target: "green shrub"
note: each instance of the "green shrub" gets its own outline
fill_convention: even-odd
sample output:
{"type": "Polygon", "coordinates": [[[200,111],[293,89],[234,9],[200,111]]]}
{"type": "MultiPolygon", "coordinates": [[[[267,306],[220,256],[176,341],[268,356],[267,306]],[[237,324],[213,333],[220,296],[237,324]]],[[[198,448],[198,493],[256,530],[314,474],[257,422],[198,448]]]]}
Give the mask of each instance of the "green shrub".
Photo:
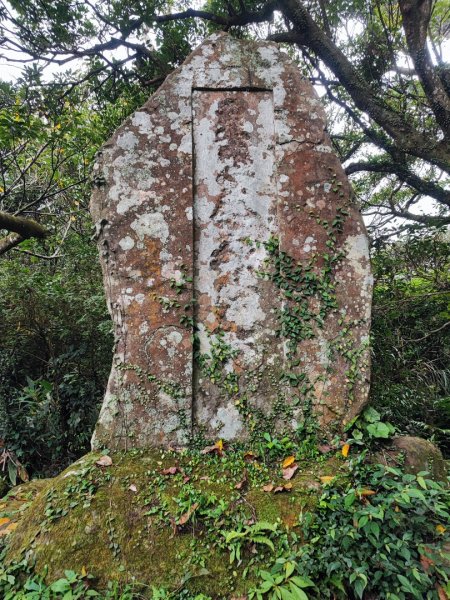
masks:
{"type": "Polygon", "coordinates": [[[7,256],[0,263],[0,436],[25,466],[38,473],[53,474],[88,450],[90,436],[94,426],[110,368],[112,343],[111,326],[105,303],[99,266],[96,260],[97,250],[87,236],[73,235],[66,243],[64,256],[57,263],[40,261],[29,256],[7,256]]]}
{"type": "Polygon", "coordinates": [[[447,234],[437,233],[424,236],[413,236],[377,249],[373,254],[372,262],[375,280],[372,329],[373,363],[371,389],[371,401],[373,406],[402,433],[434,439],[445,454],[450,455],[450,326],[450,242],[447,234]]]}

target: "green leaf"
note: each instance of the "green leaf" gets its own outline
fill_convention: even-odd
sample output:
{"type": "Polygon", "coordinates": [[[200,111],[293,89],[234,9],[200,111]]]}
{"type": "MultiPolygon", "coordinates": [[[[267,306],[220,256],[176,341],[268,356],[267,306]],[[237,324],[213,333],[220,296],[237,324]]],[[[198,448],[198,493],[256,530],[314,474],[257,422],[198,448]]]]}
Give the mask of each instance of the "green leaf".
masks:
{"type": "Polygon", "coordinates": [[[295,569],[295,564],[292,562],[286,562],[285,567],[285,574],[286,578],[290,577],[294,571],[295,569]]]}
{"type": "Polygon", "coordinates": [[[308,597],[305,592],[304,592],[299,588],[292,583],[292,580],[289,585],[292,592],[293,599],[296,600],[308,600],[308,597]]]}
{"type": "Polygon", "coordinates": [[[421,487],[425,490],[427,490],[427,486],[425,481],[423,477],[421,476],[417,476],[417,481],[421,487]]]}
{"type": "Polygon", "coordinates": [[[67,592],[68,589],[70,589],[70,585],[67,580],[68,579],[60,579],[50,585],[50,589],[54,592],[59,593],[63,593],[67,592]]]}
{"type": "Polygon", "coordinates": [[[314,582],[308,577],[303,575],[304,576],[296,576],[291,578],[290,581],[291,581],[297,586],[301,588],[311,587],[315,586],[314,582]]]}
{"type": "Polygon", "coordinates": [[[363,416],[366,421],[370,423],[375,423],[380,421],[381,417],[380,413],[373,408],[372,407],[368,407],[364,412],[363,416]]]}
{"type": "Polygon", "coordinates": [[[344,499],[344,505],[346,509],[350,508],[353,504],[356,498],[356,496],[355,492],[349,492],[344,499]]]}
{"type": "Polygon", "coordinates": [[[388,439],[391,434],[391,430],[386,423],[378,422],[377,423],[373,423],[367,426],[367,430],[370,435],[375,438],[379,438],[388,439]]]}

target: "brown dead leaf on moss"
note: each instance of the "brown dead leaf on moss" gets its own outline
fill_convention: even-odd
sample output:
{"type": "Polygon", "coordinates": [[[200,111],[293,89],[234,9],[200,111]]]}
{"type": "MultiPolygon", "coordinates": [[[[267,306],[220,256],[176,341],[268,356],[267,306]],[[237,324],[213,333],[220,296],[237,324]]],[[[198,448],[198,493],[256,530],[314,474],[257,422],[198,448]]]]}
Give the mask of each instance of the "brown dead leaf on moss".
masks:
{"type": "Polygon", "coordinates": [[[291,484],[290,482],[282,485],[281,485],[268,484],[262,487],[263,491],[276,493],[289,492],[292,488],[292,482],[291,484]]]}
{"type": "Polygon", "coordinates": [[[248,481],[247,472],[244,472],[244,474],[243,479],[236,484],[234,485],[235,489],[240,490],[246,485],[248,481]]]}
{"type": "Polygon", "coordinates": [[[181,525],[181,526],[187,523],[187,522],[198,507],[199,505],[198,503],[194,503],[189,509],[188,511],[181,516],[177,523],[177,525],[181,525]]]}
{"type": "Polygon", "coordinates": [[[100,467],[108,467],[112,465],[112,459],[110,456],[106,455],[103,456],[95,462],[96,465],[100,467]]]}
{"type": "Polygon", "coordinates": [[[177,466],[173,466],[161,470],[161,474],[164,475],[174,475],[177,473],[181,472],[181,469],[177,466]]]}
{"type": "Polygon", "coordinates": [[[323,454],[325,454],[331,452],[333,449],[331,445],[325,444],[323,444],[318,446],[318,450],[323,454]]]}
{"type": "Polygon", "coordinates": [[[291,466],[282,470],[283,475],[283,479],[288,480],[292,479],[292,478],[298,469],[298,465],[295,464],[291,466]]]}
{"type": "Polygon", "coordinates": [[[449,600],[449,596],[445,590],[438,584],[436,584],[436,589],[438,594],[439,600],[449,600]]]}
{"type": "Polygon", "coordinates": [[[224,449],[224,445],[223,440],[218,440],[214,445],[208,446],[204,448],[201,452],[201,454],[217,453],[220,457],[223,453],[224,449]]]}

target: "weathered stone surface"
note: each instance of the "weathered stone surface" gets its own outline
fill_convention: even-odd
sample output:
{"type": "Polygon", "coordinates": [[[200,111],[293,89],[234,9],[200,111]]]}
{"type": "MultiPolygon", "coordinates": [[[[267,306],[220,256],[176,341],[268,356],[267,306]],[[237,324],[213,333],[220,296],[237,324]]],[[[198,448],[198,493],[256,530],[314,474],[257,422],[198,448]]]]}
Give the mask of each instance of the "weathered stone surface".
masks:
{"type": "Polygon", "coordinates": [[[401,465],[405,472],[411,474],[427,471],[434,480],[445,480],[447,473],[446,463],[439,449],[430,441],[419,437],[411,436],[398,436],[393,438],[389,447],[381,454],[376,455],[376,461],[386,465],[397,466],[401,465]]]}
{"type": "Polygon", "coordinates": [[[369,369],[367,343],[370,317],[371,285],[367,237],[347,181],[326,132],[324,111],[312,88],[289,58],[273,43],[238,41],[217,33],[204,42],[141,108],[120,127],[103,149],[96,166],[92,211],[96,226],[109,306],[115,327],[116,345],[112,371],[93,443],[119,447],[186,442],[191,435],[199,432],[228,439],[246,439],[253,431],[294,429],[311,411],[326,431],[339,426],[359,412],[367,397],[369,369]]]}

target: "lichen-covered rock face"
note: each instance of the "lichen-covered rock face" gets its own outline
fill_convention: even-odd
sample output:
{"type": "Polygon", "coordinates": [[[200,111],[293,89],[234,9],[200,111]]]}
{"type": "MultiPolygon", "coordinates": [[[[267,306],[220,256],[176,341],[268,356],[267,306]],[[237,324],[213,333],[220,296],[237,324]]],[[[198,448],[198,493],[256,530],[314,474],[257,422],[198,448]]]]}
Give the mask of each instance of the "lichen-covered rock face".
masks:
{"type": "Polygon", "coordinates": [[[116,346],[110,380],[93,441],[94,446],[128,447],[186,443],[193,433],[228,439],[246,439],[260,431],[295,430],[306,416],[314,415],[323,431],[338,429],[361,410],[367,399],[369,370],[367,345],[371,302],[371,279],[366,232],[356,206],[352,202],[350,188],[326,132],[324,111],[310,84],[302,78],[297,67],[274,43],[238,41],[225,34],[216,34],[207,39],[138,111],[118,129],[99,155],[95,173],[92,212],[96,225],[108,302],[115,329],[116,346]]]}

